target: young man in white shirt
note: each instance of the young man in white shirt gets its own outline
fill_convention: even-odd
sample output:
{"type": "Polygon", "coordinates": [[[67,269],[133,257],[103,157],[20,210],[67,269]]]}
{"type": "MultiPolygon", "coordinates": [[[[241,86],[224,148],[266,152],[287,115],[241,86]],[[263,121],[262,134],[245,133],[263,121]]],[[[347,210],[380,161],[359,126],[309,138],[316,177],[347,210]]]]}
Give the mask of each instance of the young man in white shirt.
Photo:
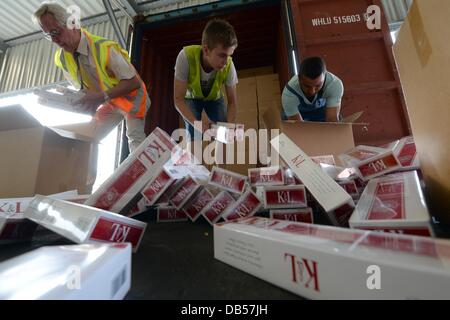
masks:
{"type": "Polygon", "coordinates": [[[234,28],[224,20],[215,19],[208,22],[202,33],[202,44],[184,47],[180,52],[176,60],[174,84],[174,101],[176,108],[184,119],[186,127],[191,139],[201,139],[201,132],[194,129],[194,122],[202,120],[202,112],[205,111],[208,120],[202,122],[201,131],[206,131],[212,122],[234,122],[237,108],[236,85],[238,81],[236,70],[231,58],[238,44],[234,28]],[[225,85],[228,106],[225,105],[223,95],[221,91],[222,85],[225,85]]]}

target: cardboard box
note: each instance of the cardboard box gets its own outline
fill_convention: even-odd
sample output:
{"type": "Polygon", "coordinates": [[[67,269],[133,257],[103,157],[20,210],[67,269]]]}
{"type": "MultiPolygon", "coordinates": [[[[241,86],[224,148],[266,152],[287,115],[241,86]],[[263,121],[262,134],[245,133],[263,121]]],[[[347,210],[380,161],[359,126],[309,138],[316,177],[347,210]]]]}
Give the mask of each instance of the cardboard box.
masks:
{"type": "Polygon", "coordinates": [[[141,197],[139,194],[146,184],[155,176],[171,157],[171,151],[175,148],[175,144],[165,132],[157,127],[141,144],[117,169],[91,196],[84,204],[106,210],[118,213],[128,212],[141,197]]]}
{"type": "Polygon", "coordinates": [[[216,259],[307,299],[450,299],[450,242],[446,240],[434,240],[430,238],[387,234],[300,223],[288,221],[272,220],[257,217],[253,217],[214,225],[214,255],[216,259]]]}
{"type": "Polygon", "coordinates": [[[407,17],[402,25],[393,49],[410,119],[412,132],[414,137],[426,187],[425,193],[430,212],[443,222],[450,226],[450,153],[450,135],[448,99],[450,92],[447,76],[449,68],[448,59],[450,30],[447,26],[447,18],[450,14],[450,5],[449,1],[431,0],[414,0],[407,17]]]}
{"type": "Polygon", "coordinates": [[[272,74],[268,75],[262,75],[256,77],[256,88],[257,92],[258,104],[259,105],[263,102],[274,101],[281,100],[280,85],[278,74],[272,74]]]}
{"type": "Polygon", "coordinates": [[[262,67],[254,68],[237,70],[238,78],[239,78],[239,82],[245,78],[254,77],[269,74],[273,74],[274,70],[273,71],[273,66],[264,66],[266,67],[262,67]]]}
{"type": "Polygon", "coordinates": [[[300,148],[290,139],[283,133],[270,141],[272,145],[295,174],[303,183],[308,190],[325,210],[326,212],[330,212],[352,201],[352,197],[332,179],[315,163],[306,155],[304,151],[300,148]]]}
{"type": "Polygon", "coordinates": [[[314,223],[313,214],[312,208],[307,207],[307,208],[286,209],[282,209],[270,210],[270,218],[272,219],[292,221],[306,223],[310,223],[310,224],[314,223]]]}
{"type": "MultiPolygon", "coordinates": [[[[350,149],[354,148],[353,124],[347,123],[319,122],[305,122],[281,121],[281,116],[278,110],[268,109],[263,116],[267,129],[278,129],[279,133],[283,133],[287,136],[310,157],[328,155],[333,155],[335,159],[338,159],[338,155],[350,149]]],[[[271,138],[275,138],[276,135],[272,135],[271,138]]],[[[337,164],[342,165],[339,161],[337,164]]]]}
{"type": "Polygon", "coordinates": [[[51,194],[73,189],[77,190],[81,193],[89,193],[94,182],[89,176],[90,168],[91,142],[88,138],[75,135],[66,131],[43,126],[20,105],[0,108],[0,143],[2,150],[0,165],[5,170],[0,170],[0,193],[0,198],[31,197],[37,194],[51,194]]]}
{"type": "Polygon", "coordinates": [[[133,251],[136,252],[146,229],[146,223],[117,214],[96,208],[65,201],[51,199],[51,198],[37,195],[29,205],[24,214],[25,217],[39,224],[52,231],[61,235],[78,244],[97,242],[108,242],[119,243],[130,242],[133,247],[133,251]]]}
{"type": "Polygon", "coordinates": [[[126,244],[87,244],[83,245],[55,246],[42,247],[4,262],[0,264],[0,300],[119,300],[125,297],[131,286],[131,244],[126,244]]]}
{"type": "Polygon", "coordinates": [[[416,170],[390,175],[371,180],[363,193],[349,222],[351,227],[358,229],[383,231],[395,233],[428,236],[433,236],[433,231],[430,224],[430,217],[424,200],[416,170]]]}

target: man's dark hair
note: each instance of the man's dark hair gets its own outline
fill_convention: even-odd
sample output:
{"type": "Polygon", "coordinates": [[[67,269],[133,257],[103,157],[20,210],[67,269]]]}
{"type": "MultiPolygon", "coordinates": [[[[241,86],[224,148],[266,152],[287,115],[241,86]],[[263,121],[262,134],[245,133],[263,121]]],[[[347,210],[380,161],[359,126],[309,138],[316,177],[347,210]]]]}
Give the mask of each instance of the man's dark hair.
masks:
{"type": "Polygon", "coordinates": [[[324,60],[320,57],[315,56],[317,57],[309,57],[304,59],[301,64],[300,69],[300,75],[302,75],[310,79],[315,79],[318,77],[322,74],[326,72],[326,65],[324,60]]]}
{"type": "Polygon", "coordinates": [[[202,38],[202,45],[207,44],[208,48],[212,50],[220,44],[225,48],[228,48],[233,46],[237,47],[238,43],[236,35],[233,26],[226,21],[221,19],[213,19],[208,22],[203,31],[202,38]]]}

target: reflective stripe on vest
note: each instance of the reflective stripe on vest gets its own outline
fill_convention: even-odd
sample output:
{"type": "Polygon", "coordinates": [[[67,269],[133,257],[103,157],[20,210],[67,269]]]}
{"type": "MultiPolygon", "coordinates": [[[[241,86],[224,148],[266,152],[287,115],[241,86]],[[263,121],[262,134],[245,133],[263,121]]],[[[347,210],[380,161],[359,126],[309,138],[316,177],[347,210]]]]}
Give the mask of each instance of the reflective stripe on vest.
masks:
{"type": "MultiPolygon", "coordinates": [[[[113,48],[119,52],[129,61],[128,53],[120,47],[116,42],[97,36],[91,34],[85,30],[81,29],[85,36],[88,42],[89,48],[95,62],[96,75],[99,80],[99,86],[101,90],[106,91],[116,86],[121,81],[113,75],[108,75],[105,68],[108,64],[110,55],[110,49],[113,48]]],[[[136,74],[142,87],[131,92],[126,96],[116,98],[112,99],[110,103],[114,106],[128,113],[132,116],[138,118],[144,118],[147,109],[150,107],[150,102],[145,85],[137,73],[136,74]]],[[[61,49],[56,52],[55,59],[55,64],[69,73],[76,83],[80,86],[77,69],[77,66],[72,54],[61,49]]]]}
{"type": "Polygon", "coordinates": [[[187,90],[185,98],[190,99],[213,100],[217,100],[222,97],[221,88],[224,83],[225,82],[229,72],[232,60],[230,56],[228,59],[227,64],[224,69],[216,72],[215,79],[210,91],[207,97],[205,98],[201,88],[201,70],[200,72],[201,64],[200,60],[201,56],[202,46],[198,45],[191,45],[183,48],[188,60],[189,66],[189,74],[187,86],[187,90]]]}

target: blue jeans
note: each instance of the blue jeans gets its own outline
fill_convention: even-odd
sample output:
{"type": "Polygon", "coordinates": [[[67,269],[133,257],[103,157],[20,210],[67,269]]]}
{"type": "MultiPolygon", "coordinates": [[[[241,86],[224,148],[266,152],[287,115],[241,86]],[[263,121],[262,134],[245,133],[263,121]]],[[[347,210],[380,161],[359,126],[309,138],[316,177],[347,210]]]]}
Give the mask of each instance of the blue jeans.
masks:
{"type": "MultiPolygon", "coordinates": [[[[194,115],[197,121],[201,121],[202,110],[204,110],[209,119],[214,122],[227,122],[227,108],[224,101],[223,97],[219,99],[211,101],[206,101],[195,99],[185,99],[186,104],[194,115]]],[[[200,132],[196,131],[192,125],[184,118],[185,125],[192,141],[192,139],[197,140],[201,139],[202,135],[200,132]],[[194,131],[198,132],[195,135],[194,131]]]]}

